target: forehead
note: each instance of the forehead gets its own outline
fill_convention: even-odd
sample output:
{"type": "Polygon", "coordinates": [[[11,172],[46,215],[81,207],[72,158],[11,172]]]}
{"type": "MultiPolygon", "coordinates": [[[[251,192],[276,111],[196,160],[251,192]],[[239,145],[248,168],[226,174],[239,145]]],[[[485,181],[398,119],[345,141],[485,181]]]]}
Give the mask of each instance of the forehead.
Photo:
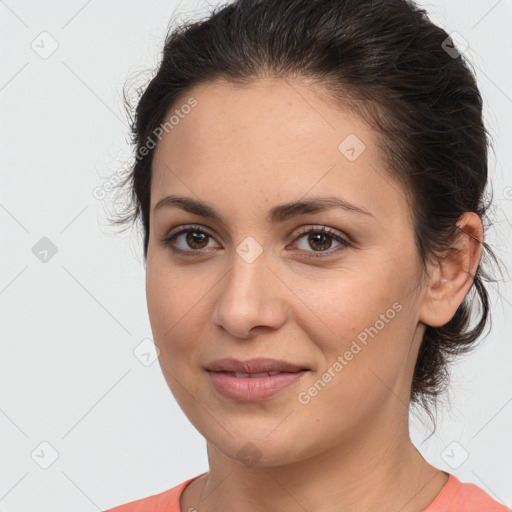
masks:
{"type": "Polygon", "coordinates": [[[309,193],[316,195],[337,193],[353,203],[370,206],[375,217],[401,218],[408,214],[403,191],[385,170],[383,158],[377,144],[377,135],[363,119],[337,104],[322,89],[303,82],[287,79],[268,79],[240,85],[219,80],[190,89],[176,101],[166,116],[182,113],[171,129],[164,133],[155,150],[152,169],[151,208],[165,195],[172,194],[194,196],[216,203],[227,212],[235,214],[240,205],[269,208],[270,203],[295,201],[309,193]],[[193,108],[183,108],[192,98],[195,104],[193,108]]]}

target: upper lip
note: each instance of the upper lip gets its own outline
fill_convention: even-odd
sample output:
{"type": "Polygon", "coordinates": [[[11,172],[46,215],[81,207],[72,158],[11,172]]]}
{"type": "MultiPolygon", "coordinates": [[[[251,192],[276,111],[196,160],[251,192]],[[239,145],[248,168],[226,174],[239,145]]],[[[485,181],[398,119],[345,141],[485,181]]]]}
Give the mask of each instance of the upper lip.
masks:
{"type": "Polygon", "coordinates": [[[287,372],[296,372],[308,369],[301,365],[280,360],[265,358],[256,358],[243,361],[232,358],[224,358],[213,361],[206,365],[206,369],[209,371],[247,373],[258,373],[278,371],[287,372]]]}

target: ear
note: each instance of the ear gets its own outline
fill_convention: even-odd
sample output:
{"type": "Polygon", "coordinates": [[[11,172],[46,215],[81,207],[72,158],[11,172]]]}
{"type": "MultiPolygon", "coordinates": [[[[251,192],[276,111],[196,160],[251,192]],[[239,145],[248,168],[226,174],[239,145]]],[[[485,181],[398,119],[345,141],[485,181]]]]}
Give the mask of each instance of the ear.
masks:
{"type": "Polygon", "coordinates": [[[425,295],[424,302],[420,310],[419,320],[425,324],[434,327],[443,326],[451,320],[472,285],[475,273],[479,263],[482,251],[483,231],[482,223],[478,215],[473,212],[466,212],[458,219],[459,235],[456,241],[434,268],[431,273],[425,295]]]}

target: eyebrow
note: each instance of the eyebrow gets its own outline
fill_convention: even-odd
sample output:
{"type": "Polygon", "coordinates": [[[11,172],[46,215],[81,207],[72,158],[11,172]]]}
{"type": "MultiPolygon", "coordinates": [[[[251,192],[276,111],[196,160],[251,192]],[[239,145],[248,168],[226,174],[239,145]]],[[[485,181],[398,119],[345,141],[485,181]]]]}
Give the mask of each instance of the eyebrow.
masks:
{"type": "MultiPolygon", "coordinates": [[[[339,208],[346,211],[376,218],[373,214],[336,196],[329,196],[327,197],[316,197],[306,200],[288,203],[276,206],[271,209],[267,216],[267,221],[273,224],[285,221],[290,218],[304,214],[312,214],[334,208],[339,208]]],[[[211,204],[191,198],[182,196],[170,195],[158,201],[154,208],[154,213],[165,208],[175,207],[198,216],[213,219],[225,223],[222,216],[211,204]]]]}

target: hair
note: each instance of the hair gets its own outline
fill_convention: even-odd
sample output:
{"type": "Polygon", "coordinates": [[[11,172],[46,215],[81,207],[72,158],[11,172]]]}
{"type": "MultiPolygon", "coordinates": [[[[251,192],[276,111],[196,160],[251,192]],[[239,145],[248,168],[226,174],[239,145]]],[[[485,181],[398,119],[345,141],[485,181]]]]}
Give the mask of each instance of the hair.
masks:
{"type": "MultiPolygon", "coordinates": [[[[158,70],[144,90],[140,89],[134,117],[130,114],[131,142],[138,156],[120,187],[130,187],[130,207],[111,221],[118,226],[141,221],[144,238],[144,258],[146,262],[149,236],[150,192],[154,147],[141,151],[165,120],[172,106],[194,86],[222,78],[234,84],[250,84],[260,78],[304,79],[322,88],[336,101],[355,112],[376,128],[386,172],[403,186],[413,220],[415,241],[424,271],[429,260],[439,262],[461,234],[456,222],[464,212],[474,212],[481,218],[485,234],[487,227],[487,213],[493,197],[484,193],[488,178],[487,150],[490,140],[482,118],[482,100],[475,79],[463,54],[454,49],[451,37],[441,28],[431,22],[426,12],[408,0],[237,0],[214,9],[206,19],[188,21],[170,30],[166,37],[158,70]]],[[[469,328],[474,298],[469,292],[449,322],[439,327],[426,326],[415,367],[411,389],[411,404],[421,404],[432,420],[431,405],[437,405],[437,397],[446,390],[450,358],[471,351],[490,318],[489,297],[483,280],[497,282],[482,268],[487,254],[500,266],[490,247],[482,240],[483,251],[470,290],[479,296],[481,306],[480,317],[474,328],[469,328]]],[[[125,106],[131,107],[125,92],[125,106]]]]}

